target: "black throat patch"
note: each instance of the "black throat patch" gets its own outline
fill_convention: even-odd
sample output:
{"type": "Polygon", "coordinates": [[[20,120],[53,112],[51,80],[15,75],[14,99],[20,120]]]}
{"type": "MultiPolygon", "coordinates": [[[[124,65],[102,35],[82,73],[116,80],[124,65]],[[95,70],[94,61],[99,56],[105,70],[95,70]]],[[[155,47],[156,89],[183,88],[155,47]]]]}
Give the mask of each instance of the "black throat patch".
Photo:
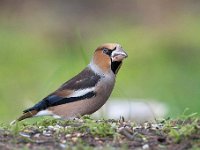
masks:
{"type": "Polygon", "coordinates": [[[116,74],[117,74],[118,71],[121,66],[122,62],[120,61],[116,61],[112,62],[111,60],[111,69],[115,75],[116,74]]]}

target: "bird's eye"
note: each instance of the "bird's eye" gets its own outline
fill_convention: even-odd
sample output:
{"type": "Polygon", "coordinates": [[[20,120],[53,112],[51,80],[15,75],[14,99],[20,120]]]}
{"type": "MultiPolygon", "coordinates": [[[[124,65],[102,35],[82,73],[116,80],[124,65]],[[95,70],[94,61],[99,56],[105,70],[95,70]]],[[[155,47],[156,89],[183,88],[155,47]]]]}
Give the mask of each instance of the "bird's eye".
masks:
{"type": "Polygon", "coordinates": [[[103,53],[104,53],[110,56],[111,56],[112,52],[112,51],[107,48],[104,48],[102,49],[103,53]]]}
{"type": "Polygon", "coordinates": [[[109,49],[108,48],[104,48],[102,49],[103,53],[106,53],[104,54],[108,53],[109,49]]]}

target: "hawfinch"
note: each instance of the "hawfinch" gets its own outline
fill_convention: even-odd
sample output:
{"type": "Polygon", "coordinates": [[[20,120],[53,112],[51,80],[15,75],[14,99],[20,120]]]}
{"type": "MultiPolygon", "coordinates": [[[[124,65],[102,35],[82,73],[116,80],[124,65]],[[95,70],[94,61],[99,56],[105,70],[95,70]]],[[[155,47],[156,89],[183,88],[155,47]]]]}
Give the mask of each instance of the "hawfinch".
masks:
{"type": "Polygon", "coordinates": [[[115,43],[109,43],[99,46],[95,51],[93,57],[91,61],[87,67],[77,75],[62,85],[55,91],[36,104],[32,107],[23,111],[23,115],[16,120],[20,121],[26,118],[29,118],[34,116],[49,115],[59,118],[69,119],[87,114],[91,114],[93,113],[103,106],[111,94],[114,86],[115,82],[116,75],[118,71],[122,64],[123,59],[127,57],[126,53],[119,44],[115,43]]]}

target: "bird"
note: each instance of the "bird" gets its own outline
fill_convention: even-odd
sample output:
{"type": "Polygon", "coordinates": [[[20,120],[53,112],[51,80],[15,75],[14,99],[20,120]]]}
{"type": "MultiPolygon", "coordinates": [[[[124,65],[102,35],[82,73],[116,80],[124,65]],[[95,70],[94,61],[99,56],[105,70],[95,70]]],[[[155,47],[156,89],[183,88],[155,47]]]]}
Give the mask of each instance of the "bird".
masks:
{"type": "Polygon", "coordinates": [[[115,83],[116,76],[121,66],[124,59],[128,57],[127,53],[125,51],[120,44],[116,43],[106,43],[101,45],[95,50],[92,58],[89,64],[78,74],[63,84],[56,90],[34,105],[34,106],[24,110],[22,115],[18,119],[14,120],[11,124],[15,123],[14,122],[37,116],[44,116],[48,115],[52,116],[56,118],[70,119],[78,117],[85,115],[89,115],[95,112],[103,106],[106,102],[110,96],[113,90],[115,83]]]}

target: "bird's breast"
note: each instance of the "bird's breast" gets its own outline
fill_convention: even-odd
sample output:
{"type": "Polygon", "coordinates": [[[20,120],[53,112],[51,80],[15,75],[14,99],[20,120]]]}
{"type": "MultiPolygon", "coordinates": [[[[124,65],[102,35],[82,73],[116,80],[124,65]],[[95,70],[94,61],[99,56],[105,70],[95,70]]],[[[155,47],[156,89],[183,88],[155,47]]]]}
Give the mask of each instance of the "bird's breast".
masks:
{"type": "Polygon", "coordinates": [[[111,78],[107,77],[103,78],[102,77],[102,81],[101,79],[100,81],[97,85],[95,92],[96,92],[96,96],[90,100],[86,101],[88,102],[87,105],[87,110],[91,111],[89,113],[89,114],[94,112],[101,108],[103,106],[110,96],[114,87],[115,83],[115,77],[111,78]]]}

